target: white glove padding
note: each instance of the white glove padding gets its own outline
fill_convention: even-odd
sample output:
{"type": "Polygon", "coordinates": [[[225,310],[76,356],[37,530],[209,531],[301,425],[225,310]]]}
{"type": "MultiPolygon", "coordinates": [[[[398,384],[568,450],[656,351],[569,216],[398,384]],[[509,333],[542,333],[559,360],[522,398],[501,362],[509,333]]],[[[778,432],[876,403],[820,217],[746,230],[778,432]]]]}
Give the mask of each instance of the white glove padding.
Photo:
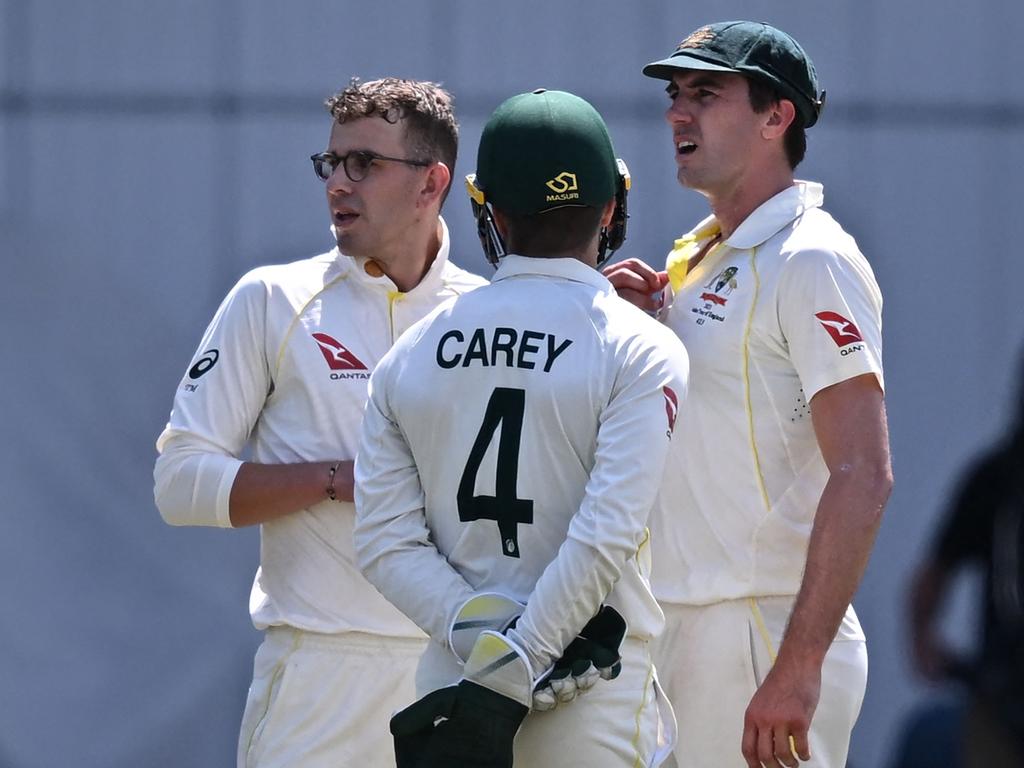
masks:
{"type": "Polygon", "coordinates": [[[525,605],[505,595],[487,592],[475,595],[464,603],[457,613],[449,632],[449,645],[461,662],[466,663],[481,632],[487,630],[502,633],[524,612],[525,605]]]}
{"type": "Polygon", "coordinates": [[[543,711],[553,709],[560,703],[567,703],[596,684],[598,680],[612,680],[621,672],[619,648],[626,631],[625,621],[617,611],[609,606],[602,606],[596,616],[590,620],[566,649],[561,658],[556,661],[550,673],[537,684],[533,697],[533,709],[543,711]]]}
{"type": "Polygon", "coordinates": [[[529,708],[532,702],[535,677],[525,652],[510,638],[500,633],[484,629],[479,635],[465,664],[462,680],[470,681],[515,701],[529,708]]]}

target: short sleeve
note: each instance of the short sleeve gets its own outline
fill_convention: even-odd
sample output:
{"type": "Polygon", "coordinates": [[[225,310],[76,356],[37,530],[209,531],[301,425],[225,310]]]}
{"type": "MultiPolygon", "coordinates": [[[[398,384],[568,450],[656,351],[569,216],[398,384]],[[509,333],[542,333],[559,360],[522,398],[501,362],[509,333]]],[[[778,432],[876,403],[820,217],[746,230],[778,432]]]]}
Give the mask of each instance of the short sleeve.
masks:
{"type": "Polygon", "coordinates": [[[850,255],[822,250],[807,250],[791,255],[783,269],[777,300],[779,322],[792,360],[808,401],[821,389],[864,374],[874,374],[883,390],[881,319],[882,300],[880,291],[869,266],[859,253],[850,255]]]}

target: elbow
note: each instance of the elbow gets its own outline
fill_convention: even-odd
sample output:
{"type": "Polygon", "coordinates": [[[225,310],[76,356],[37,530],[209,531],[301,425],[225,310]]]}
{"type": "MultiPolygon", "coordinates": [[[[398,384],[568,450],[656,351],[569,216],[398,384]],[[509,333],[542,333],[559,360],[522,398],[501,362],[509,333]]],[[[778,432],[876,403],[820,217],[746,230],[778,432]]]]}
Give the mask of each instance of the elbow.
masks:
{"type": "Polygon", "coordinates": [[[870,522],[876,526],[880,524],[884,509],[891,495],[894,484],[894,478],[890,462],[887,459],[870,463],[865,466],[860,474],[860,481],[861,497],[864,501],[865,513],[871,516],[870,522]]]}
{"type": "Polygon", "coordinates": [[[870,477],[870,493],[872,498],[876,500],[879,508],[879,515],[891,496],[894,485],[894,478],[891,463],[887,456],[884,460],[876,462],[873,466],[870,477]]]}
{"type": "Polygon", "coordinates": [[[834,489],[847,499],[852,508],[857,509],[865,524],[876,528],[880,524],[884,508],[891,494],[894,483],[892,470],[888,457],[870,460],[843,462],[831,472],[830,484],[835,483],[834,489]]]}
{"type": "Polygon", "coordinates": [[[165,450],[157,459],[154,469],[154,500],[161,517],[167,524],[175,526],[194,526],[231,527],[228,509],[228,501],[231,487],[241,462],[231,457],[183,449],[165,450]]]}
{"type": "Polygon", "coordinates": [[[173,474],[169,477],[159,471],[159,463],[154,475],[154,502],[161,517],[166,524],[173,526],[186,526],[196,524],[195,515],[189,504],[185,503],[187,494],[183,494],[180,488],[175,485],[173,474]]]}
{"type": "Polygon", "coordinates": [[[176,473],[165,456],[161,455],[157,460],[154,469],[154,485],[153,492],[155,505],[164,522],[173,526],[180,526],[187,525],[189,516],[179,503],[180,495],[174,492],[174,477],[176,473]]]}

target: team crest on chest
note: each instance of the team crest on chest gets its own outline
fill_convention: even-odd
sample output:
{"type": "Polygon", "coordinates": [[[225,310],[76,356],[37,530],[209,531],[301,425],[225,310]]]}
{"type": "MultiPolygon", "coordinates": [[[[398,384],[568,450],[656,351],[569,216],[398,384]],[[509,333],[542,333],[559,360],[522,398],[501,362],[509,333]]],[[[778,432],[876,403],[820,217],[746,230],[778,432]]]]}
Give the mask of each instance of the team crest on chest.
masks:
{"type": "Polygon", "coordinates": [[[738,287],[736,276],[740,269],[735,266],[729,266],[724,268],[703,286],[705,290],[698,296],[703,305],[691,307],[691,311],[697,315],[696,324],[702,325],[709,319],[721,322],[725,320],[725,316],[715,311],[725,307],[728,302],[730,294],[738,287]]]}

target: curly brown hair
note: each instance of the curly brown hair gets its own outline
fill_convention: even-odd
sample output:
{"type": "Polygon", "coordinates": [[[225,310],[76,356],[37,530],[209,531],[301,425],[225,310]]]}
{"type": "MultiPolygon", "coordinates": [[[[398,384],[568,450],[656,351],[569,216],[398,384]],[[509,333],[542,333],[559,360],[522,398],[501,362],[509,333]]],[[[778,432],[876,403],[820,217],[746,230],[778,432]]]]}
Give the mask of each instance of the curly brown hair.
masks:
{"type": "Polygon", "coordinates": [[[458,144],[458,125],[454,115],[452,96],[438,84],[432,82],[393,78],[384,78],[363,83],[354,76],[347,87],[326,99],[325,106],[337,123],[366,117],[377,116],[393,124],[403,119],[406,123],[406,142],[415,159],[444,162],[454,175],[458,144]]]}

